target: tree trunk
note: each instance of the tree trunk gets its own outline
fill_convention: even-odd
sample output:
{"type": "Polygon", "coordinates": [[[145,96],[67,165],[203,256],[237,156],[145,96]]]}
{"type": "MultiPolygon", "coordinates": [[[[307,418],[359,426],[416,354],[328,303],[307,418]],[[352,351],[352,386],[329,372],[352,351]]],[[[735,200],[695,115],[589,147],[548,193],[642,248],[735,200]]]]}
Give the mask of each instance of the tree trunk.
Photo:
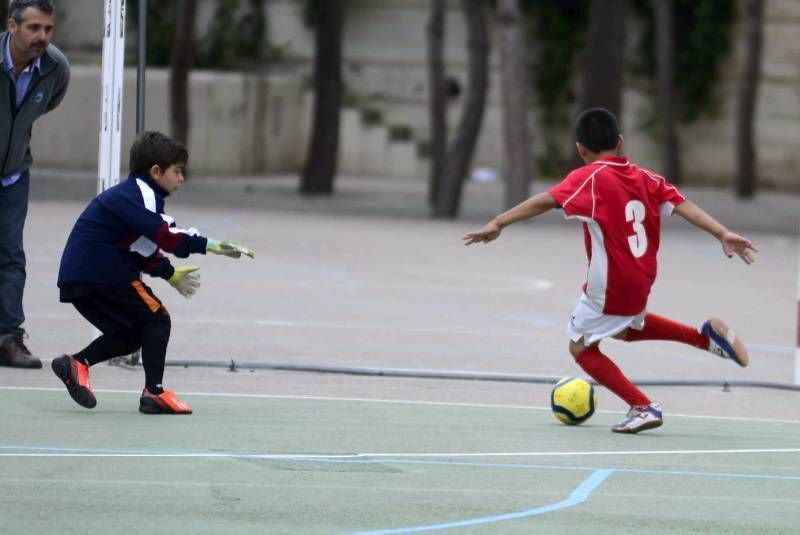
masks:
{"type": "MultiPolygon", "coordinates": [[[[593,107],[603,107],[616,115],[621,123],[624,56],[626,36],[626,21],[628,0],[595,0],[590,2],[589,22],[584,58],[581,89],[579,93],[577,113],[593,107]]],[[[585,165],[572,145],[573,161],[575,166],[585,165]]]]}
{"type": "Polygon", "coordinates": [[[679,141],[676,130],[673,101],[674,93],[673,89],[675,64],[674,59],[675,42],[673,18],[673,0],[660,0],[654,3],[657,80],[657,98],[662,132],[663,167],[662,173],[671,183],[678,184],[682,182],[680,159],[680,150],[679,141]]]}
{"type": "Polygon", "coordinates": [[[441,194],[436,197],[433,213],[433,217],[454,219],[458,214],[464,182],[475,147],[482,123],[488,86],[488,61],[490,46],[489,42],[486,16],[487,4],[484,0],[461,0],[467,26],[467,43],[469,62],[468,86],[462,113],[455,137],[446,152],[444,171],[442,179],[441,194]]]}
{"type": "Polygon", "coordinates": [[[525,57],[526,45],[523,38],[519,5],[519,0],[499,0],[497,10],[498,33],[500,48],[504,145],[504,153],[503,175],[505,179],[505,207],[510,208],[525,200],[528,196],[531,174],[530,155],[531,151],[528,127],[528,105],[530,90],[525,57]]]}
{"type": "Polygon", "coordinates": [[[318,14],[315,33],[314,90],[315,95],[313,121],[311,139],[300,185],[300,192],[307,195],[332,194],[337,164],[339,137],[339,119],[342,94],[341,61],[342,35],[344,14],[343,0],[324,0],[318,3],[318,14]]]}
{"type": "Polygon", "coordinates": [[[763,40],[763,0],[746,0],[744,8],[745,54],[744,72],[741,77],[738,99],[737,128],[737,160],[736,195],[740,198],[752,198],[756,190],[757,177],[756,163],[757,157],[753,138],[756,102],[760,77],[761,52],[763,40]]]}
{"type": "Polygon", "coordinates": [[[444,57],[445,9],[445,0],[431,0],[429,21],[427,27],[428,53],[429,95],[430,150],[430,163],[428,191],[428,203],[432,208],[440,193],[447,142],[447,112],[444,57]]]}
{"type": "Polygon", "coordinates": [[[604,107],[619,117],[621,112],[621,104],[623,84],[623,73],[626,36],[626,21],[628,5],[628,0],[595,0],[590,3],[589,24],[585,54],[582,89],[579,102],[579,112],[592,107],[604,107]]]}
{"type": "Polygon", "coordinates": [[[172,137],[188,145],[190,118],[189,105],[190,97],[188,89],[188,79],[194,60],[194,42],[195,1],[191,0],[178,0],[175,6],[176,10],[175,35],[171,51],[170,60],[170,129],[172,137]]]}

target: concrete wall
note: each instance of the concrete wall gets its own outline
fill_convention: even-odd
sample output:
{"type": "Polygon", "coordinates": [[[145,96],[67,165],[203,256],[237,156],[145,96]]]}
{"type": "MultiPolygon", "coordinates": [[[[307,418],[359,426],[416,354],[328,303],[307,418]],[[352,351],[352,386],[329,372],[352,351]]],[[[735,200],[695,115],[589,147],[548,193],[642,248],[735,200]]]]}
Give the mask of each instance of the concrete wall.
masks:
{"type": "MultiPolygon", "coordinates": [[[[421,0],[350,0],[347,4],[344,43],[344,74],[348,92],[365,106],[382,110],[387,125],[402,124],[411,126],[417,140],[425,141],[428,132],[426,50],[425,32],[428,2],[421,0]]],[[[800,0],[771,0],[766,3],[762,78],[757,109],[756,132],[761,180],[768,185],[799,190],[800,144],[800,46],[800,0]]],[[[735,49],[725,64],[717,94],[721,102],[721,115],[680,128],[685,174],[690,181],[729,183],[735,173],[735,122],[736,95],[743,56],[741,27],[734,30],[735,49]]],[[[661,165],[660,148],[650,134],[638,130],[643,115],[652,113],[653,103],[641,89],[642,81],[628,80],[622,120],[629,154],[644,165],[657,168],[661,165]]],[[[308,61],[313,51],[313,36],[298,22],[299,4],[293,0],[270,0],[270,38],[288,57],[308,61]]],[[[490,59],[493,66],[488,105],[474,160],[474,166],[501,167],[502,142],[497,49],[495,45],[490,59]]],[[[458,2],[449,2],[445,47],[448,73],[463,81],[466,69],[464,25],[458,2]]],[[[532,112],[534,148],[539,158],[546,158],[541,139],[560,133],[543,131],[532,112]]],[[[448,123],[454,127],[458,122],[461,99],[450,104],[448,123]]],[[[571,140],[565,136],[561,145],[569,148],[571,140]]]]}
{"type": "MultiPolygon", "coordinates": [[[[189,171],[201,174],[233,175],[293,171],[299,167],[305,155],[304,139],[307,135],[307,112],[300,79],[273,74],[269,76],[249,74],[196,71],[191,75],[191,133],[188,142],[190,153],[189,171]]],[[[100,113],[100,68],[74,65],[69,91],[61,105],[34,125],[32,149],[37,166],[73,169],[93,169],[97,167],[100,113]]],[[[145,128],[169,133],[168,74],[164,69],[152,69],[147,72],[145,128]]],[[[130,69],[125,72],[123,119],[123,172],[127,172],[127,151],[135,136],[135,103],[136,73],[130,69]]]]}
{"type": "MultiPolygon", "coordinates": [[[[428,7],[427,0],[347,0],[344,39],[344,75],[350,107],[342,115],[340,171],[346,174],[379,174],[426,177],[426,161],[417,157],[416,146],[428,137],[425,25],[428,7]],[[414,137],[409,141],[393,141],[388,133],[396,126],[410,127],[414,137]],[[363,109],[375,109],[383,115],[380,124],[365,125],[361,119],[363,109]]],[[[284,74],[256,75],[197,72],[192,75],[192,171],[205,174],[233,174],[299,170],[305,157],[311,101],[307,91],[314,36],[300,19],[301,3],[297,0],[267,0],[270,43],[282,50],[284,74]]],[[[757,135],[762,182],[782,188],[800,189],[798,173],[800,148],[800,38],[800,3],[796,0],[767,1],[762,83],[757,110],[757,135]]],[[[99,71],[88,67],[74,67],[73,86],[62,106],[35,126],[34,149],[38,164],[82,168],[95,168],[99,106],[99,71]]],[[[742,55],[741,28],[736,28],[735,51],[727,61],[719,89],[721,115],[680,129],[687,180],[728,183],[734,175],[734,110],[742,55]]],[[[637,130],[641,116],[653,107],[636,80],[628,80],[622,121],[629,155],[644,165],[660,168],[659,147],[648,133],[637,130]]],[[[65,5],[55,42],[69,47],[91,47],[92,39],[99,50],[101,17],[95,0],[73,0],[65,5]]],[[[496,50],[494,46],[489,101],[473,165],[501,168],[502,137],[496,50]]],[[[448,10],[445,48],[449,74],[464,81],[466,68],[464,25],[458,2],[450,1],[448,10]]],[[[167,130],[166,73],[150,69],[147,90],[148,108],[147,127],[167,130]]],[[[563,146],[570,147],[569,128],[560,133],[542,131],[532,111],[533,143],[538,158],[546,158],[541,140],[546,136],[561,136],[563,146]]],[[[198,32],[214,14],[212,0],[199,0],[198,32]]],[[[449,104],[448,124],[456,126],[464,94],[449,104]]],[[[132,96],[126,104],[126,124],[133,125],[132,96]]],[[[134,95],[133,74],[128,72],[126,94],[134,95]]]]}

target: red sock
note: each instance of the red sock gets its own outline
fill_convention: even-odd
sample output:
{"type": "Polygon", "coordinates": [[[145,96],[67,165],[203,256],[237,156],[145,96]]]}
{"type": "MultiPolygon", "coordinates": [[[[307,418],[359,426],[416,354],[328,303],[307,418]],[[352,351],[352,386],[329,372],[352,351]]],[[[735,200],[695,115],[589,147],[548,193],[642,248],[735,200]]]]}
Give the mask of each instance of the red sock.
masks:
{"type": "Polygon", "coordinates": [[[630,328],[627,334],[626,341],[630,342],[644,340],[664,340],[680,342],[703,349],[707,349],[708,345],[708,339],[700,334],[696,328],[673,321],[667,318],[656,315],[651,313],[647,313],[644,320],[644,328],[641,330],[630,328]]]}
{"type": "Polygon", "coordinates": [[[601,352],[597,346],[593,346],[586,349],[576,357],[576,361],[582,369],[599,383],[613,392],[631,406],[648,406],[652,401],[635,386],[609,358],[601,352]]]}

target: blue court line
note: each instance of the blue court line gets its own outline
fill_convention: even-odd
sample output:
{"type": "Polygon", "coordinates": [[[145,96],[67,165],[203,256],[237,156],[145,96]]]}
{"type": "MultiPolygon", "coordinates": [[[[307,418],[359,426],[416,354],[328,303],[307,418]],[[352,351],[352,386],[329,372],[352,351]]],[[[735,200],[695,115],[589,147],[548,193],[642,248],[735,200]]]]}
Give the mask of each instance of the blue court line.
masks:
{"type": "Polygon", "coordinates": [[[33,454],[38,453],[44,454],[51,453],[55,455],[100,455],[172,456],[176,458],[222,458],[284,462],[305,462],[353,464],[400,464],[454,466],[485,468],[584,471],[594,471],[608,469],[618,472],[638,474],[733,478],[772,480],[800,481],[800,475],[780,475],[670,470],[663,470],[624,468],[609,468],[593,466],[572,466],[519,463],[492,463],[468,461],[426,460],[391,458],[371,459],[365,458],[353,459],[325,457],[321,454],[269,454],[253,452],[220,451],[136,450],[101,448],[76,448],[0,445],[0,456],[33,454]]]}
{"type": "MultiPolygon", "coordinates": [[[[538,469],[543,470],[592,471],[607,469],[600,467],[549,465],[504,463],[483,463],[464,461],[440,461],[397,459],[386,458],[369,460],[365,459],[333,459],[306,457],[295,457],[276,460],[339,463],[390,464],[440,465],[478,467],[483,468],[538,469]]],[[[669,470],[635,469],[629,468],[611,468],[612,471],[638,474],[659,475],[666,475],[755,479],[800,481],[800,475],[794,476],[716,472],[704,472],[669,470]]]]}
{"type": "Polygon", "coordinates": [[[574,506],[584,502],[589,496],[614,470],[608,469],[599,469],[594,472],[573,491],[567,499],[545,506],[524,511],[500,515],[483,517],[446,523],[427,525],[405,528],[396,528],[358,533],[358,535],[377,535],[399,533],[411,533],[477,525],[535,516],[574,506]]]}

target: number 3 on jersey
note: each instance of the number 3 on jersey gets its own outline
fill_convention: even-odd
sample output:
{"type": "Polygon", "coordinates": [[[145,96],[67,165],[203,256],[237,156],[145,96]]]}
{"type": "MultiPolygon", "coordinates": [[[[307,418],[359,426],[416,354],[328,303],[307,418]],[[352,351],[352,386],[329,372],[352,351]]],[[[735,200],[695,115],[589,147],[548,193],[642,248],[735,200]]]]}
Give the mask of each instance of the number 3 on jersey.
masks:
{"type": "Polygon", "coordinates": [[[637,258],[641,257],[646,253],[648,242],[644,226],[642,224],[646,214],[645,208],[642,202],[638,200],[630,200],[625,207],[625,211],[626,221],[632,222],[632,227],[635,234],[628,236],[628,242],[633,255],[637,258]]]}

